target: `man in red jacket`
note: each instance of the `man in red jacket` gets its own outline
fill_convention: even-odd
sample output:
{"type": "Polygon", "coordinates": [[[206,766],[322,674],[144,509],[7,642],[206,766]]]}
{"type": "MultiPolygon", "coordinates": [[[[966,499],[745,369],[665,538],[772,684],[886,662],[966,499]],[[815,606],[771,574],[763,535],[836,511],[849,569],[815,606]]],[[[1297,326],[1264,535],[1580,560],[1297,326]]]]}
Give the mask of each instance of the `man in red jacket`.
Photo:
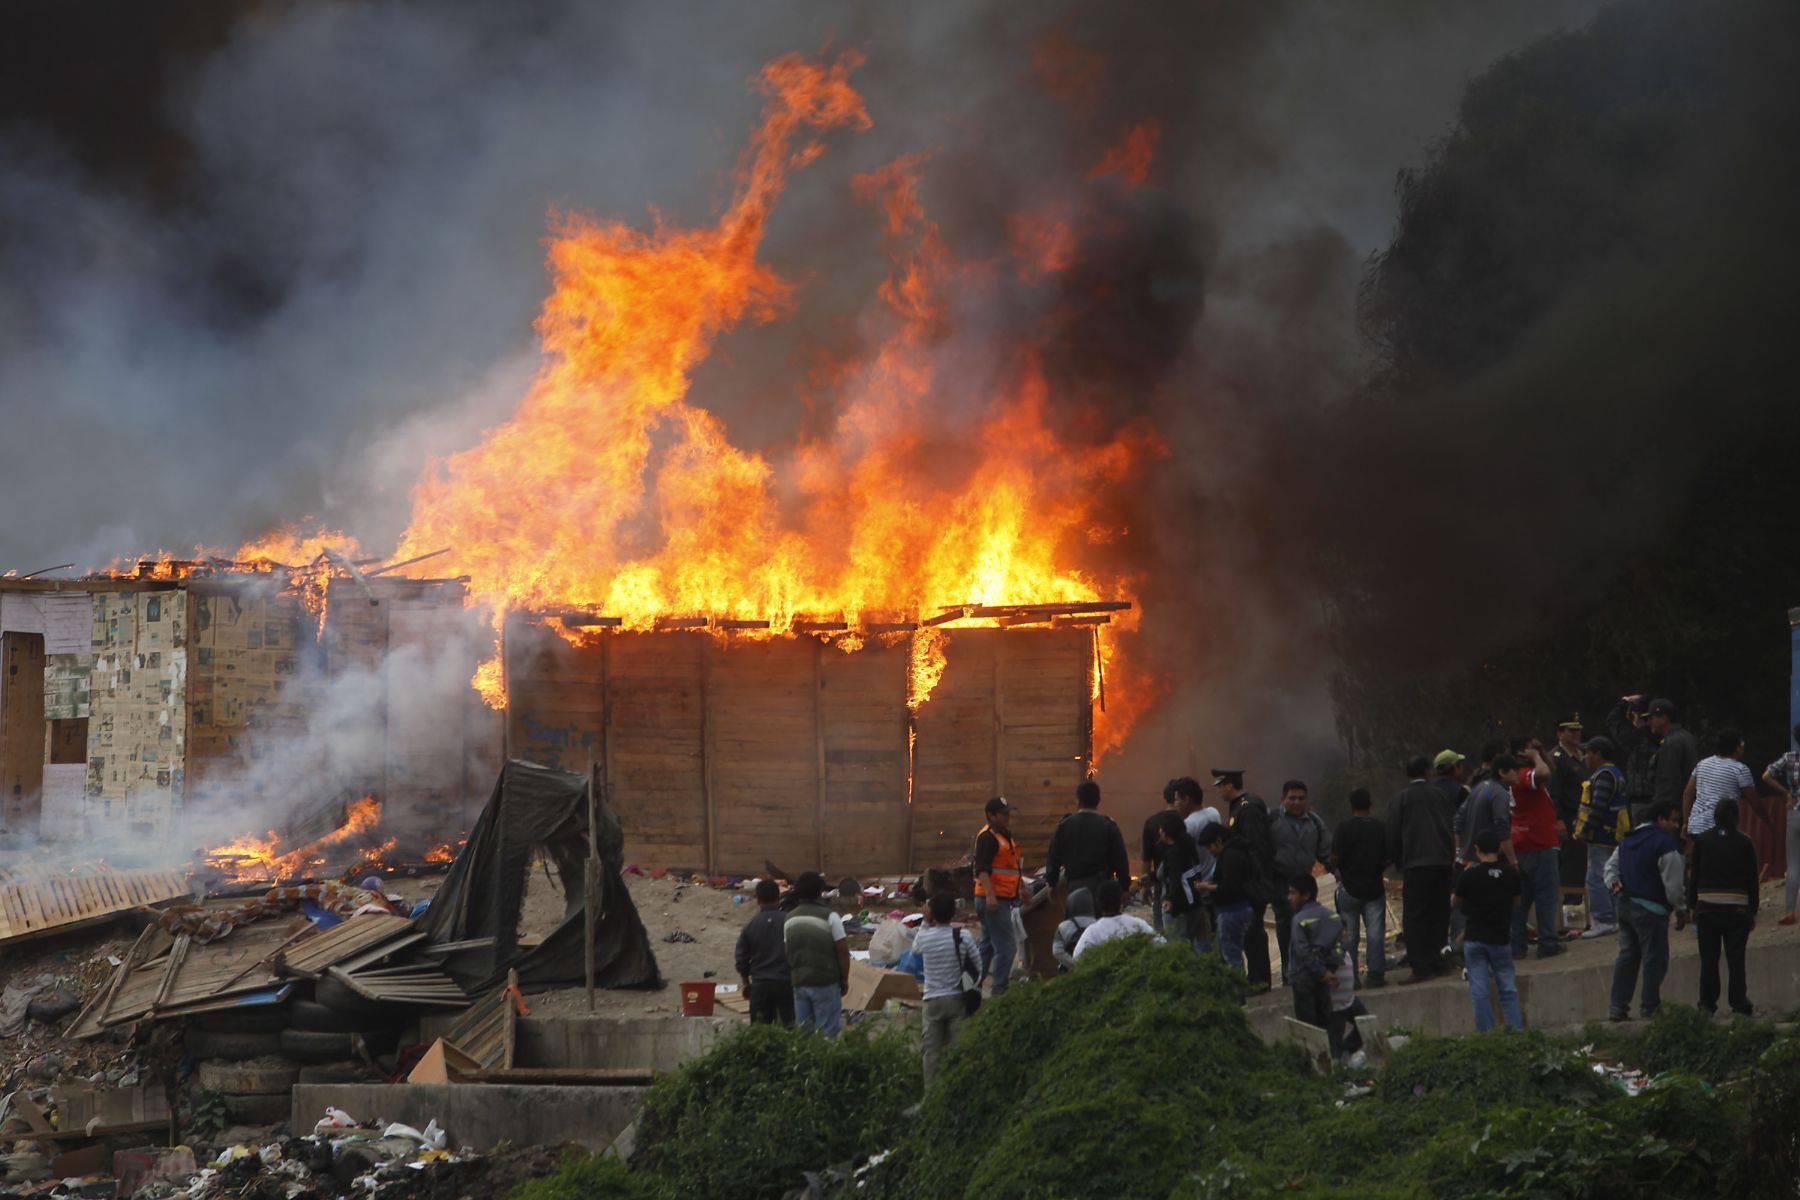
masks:
{"type": "Polygon", "coordinates": [[[1539,958],[1549,958],[1564,951],[1557,931],[1560,881],[1560,840],[1566,828],[1558,816],[1548,789],[1554,771],[1537,739],[1519,739],[1513,753],[1525,764],[1512,788],[1511,836],[1522,883],[1522,899],[1513,916],[1512,951],[1515,960],[1528,952],[1527,912],[1535,907],[1539,958]]]}

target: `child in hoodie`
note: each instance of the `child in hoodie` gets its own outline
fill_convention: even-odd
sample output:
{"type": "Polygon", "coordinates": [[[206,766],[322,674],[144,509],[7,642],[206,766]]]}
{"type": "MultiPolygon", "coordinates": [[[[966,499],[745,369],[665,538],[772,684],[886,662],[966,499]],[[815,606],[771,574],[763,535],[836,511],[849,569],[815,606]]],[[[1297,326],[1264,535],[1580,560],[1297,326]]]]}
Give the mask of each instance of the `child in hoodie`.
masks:
{"type": "Polygon", "coordinates": [[[1341,948],[1343,921],[1318,901],[1316,878],[1309,874],[1294,876],[1289,886],[1288,900],[1294,911],[1291,930],[1288,981],[1293,991],[1296,1019],[1327,1031],[1332,1061],[1341,1061],[1343,1054],[1342,1023],[1334,1019],[1332,991],[1344,959],[1341,948]]]}
{"type": "Polygon", "coordinates": [[[1074,967],[1073,950],[1083,932],[1097,920],[1093,895],[1088,888],[1082,887],[1071,891],[1066,898],[1067,918],[1059,924],[1053,939],[1052,954],[1064,973],[1074,967]]]}

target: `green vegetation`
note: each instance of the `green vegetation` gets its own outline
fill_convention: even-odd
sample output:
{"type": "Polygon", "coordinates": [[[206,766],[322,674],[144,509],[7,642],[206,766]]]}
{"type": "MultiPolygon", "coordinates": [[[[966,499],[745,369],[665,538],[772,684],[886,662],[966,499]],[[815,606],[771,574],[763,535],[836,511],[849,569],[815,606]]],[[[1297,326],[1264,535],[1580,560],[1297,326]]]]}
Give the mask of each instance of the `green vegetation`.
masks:
{"type": "Polygon", "coordinates": [[[555,1174],[525,1182],[512,1191],[508,1200],[651,1200],[656,1195],[654,1185],[644,1177],[632,1175],[623,1164],[614,1159],[571,1154],[555,1174]]]}
{"type": "Polygon", "coordinates": [[[1661,1199],[1789,1196],[1800,1164],[1800,1039],[1779,1037],[1767,1023],[1712,1023],[1690,1008],[1669,1005],[1650,1026],[1601,1026],[1589,1032],[1599,1058],[1651,1072],[1651,1084],[1637,1097],[1616,1088],[1573,1039],[1501,1032],[1454,1039],[1415,1038],[1382,1068],[1369,1095],[1346,1097],[1351,1078],[1322,1079],[1294,1051],[1262,1044],[1247,1027],[1239,978],[1183,948],[1130,941],[1098,947],[1076,972],[1048,984],[1023,986],[984,1007],[921,1102],[916,1043],[901,1035],[851,1032],[836,1042],[765,1026],[744,1031],[652,1088],[631,1169],[582,1158],[516,1192],[514,1200],[652,1200],[717,1194],[778,1198],[811,1171],[829,1180],[822,1195],[852,1195],[840,1181],[879,1154],[855,1195],[873,1200],[1143,1197],[1213,1200],[1280,1195],[1319,1200],[1428,1200],[1484,1197],[1597,1198],[1653,1189],[1661,1199]]]}
{"type": "Polygon", "coordinates": [[[682,1070],[660,1078],[650,1089],[640,1121],[633,1173],[655,1181],[657,1195],[676,1197],[719,1196],[777,1198],[800,1181],[802,1172],[844,1163],[899,1141],[905,1125],[904,1111],[918,1101],[923,1086],[917,1044],[899,1032],[869,1034],[854,1026],[835,1041],[773,1026],[753,1026],[730,1038],[682,1070]]]}

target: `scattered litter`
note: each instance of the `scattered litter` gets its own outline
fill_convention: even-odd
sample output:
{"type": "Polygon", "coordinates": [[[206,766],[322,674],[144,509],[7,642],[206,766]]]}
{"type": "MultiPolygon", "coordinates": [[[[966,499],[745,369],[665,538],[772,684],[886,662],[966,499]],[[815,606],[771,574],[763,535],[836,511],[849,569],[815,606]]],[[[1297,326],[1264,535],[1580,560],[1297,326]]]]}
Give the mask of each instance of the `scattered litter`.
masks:
{"type": "Polygon", "coordinates": [[[662,940],[666,943],[675,944],[687,943],[691,944],[697,941],[693,936],[680,929],[675,929],[666,934],[662,940]]]}

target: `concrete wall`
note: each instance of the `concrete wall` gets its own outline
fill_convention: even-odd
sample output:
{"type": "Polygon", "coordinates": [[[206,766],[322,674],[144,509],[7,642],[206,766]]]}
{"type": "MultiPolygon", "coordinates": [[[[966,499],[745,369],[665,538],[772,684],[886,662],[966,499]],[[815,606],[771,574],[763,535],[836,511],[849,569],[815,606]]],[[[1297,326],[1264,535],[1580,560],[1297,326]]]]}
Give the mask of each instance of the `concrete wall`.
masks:
{"type": "Polygon", "coordinates": [[[622,1019],[582,1018],[523,1018],[518,1022],[515,1062],[517,1067],[549,1067],[671,1070],[708,1050],[726,1031],[744,1026],[742,1021],[730,1018],[686,1018],[678,1020],[660,1016],[622,1019]]]}
{"type": "Polygon", "coordinates": [[[631,1121],[642,1104],[644,1088],[469,1084],[301,1084],[292,1093],[291,1126],[296,1133],[309,1133],[328,1107],[338,1107],[360,1120],[404,1123],[422,1129],[435,1118],[453,1146],[485,1150],[505,1139],[521,1146],[570,1142],[595,1149],[606,1148],[631,1121]]]}

